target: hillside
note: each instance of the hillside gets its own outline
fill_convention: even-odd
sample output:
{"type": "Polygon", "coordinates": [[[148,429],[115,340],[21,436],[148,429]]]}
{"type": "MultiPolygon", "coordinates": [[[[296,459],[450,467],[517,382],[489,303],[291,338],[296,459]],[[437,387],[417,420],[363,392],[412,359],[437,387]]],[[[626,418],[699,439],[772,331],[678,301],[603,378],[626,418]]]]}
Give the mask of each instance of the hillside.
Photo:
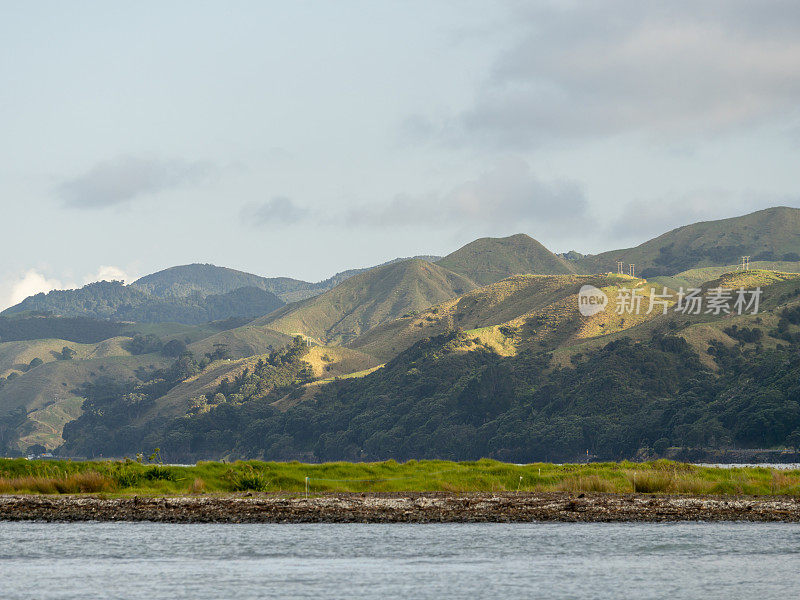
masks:
{"type": "MultiPolygon", "coordinates": [[[[226,294],[245,287],[256,288],[270,292],[286,303],[301,301],[325,292],[351,277],[375,267],[370,267],[350,269],[339,272],[324,280],[317,282],[309,282],[288,277],[263,277],[253,274],[211,264],[194,264],[175,266],[144,276],[132,283],[131,287],[158,298],[184,298],[197,295],[203,296],[226,294]]],[[[409,258],[397,258],[377,266],[383,266],[400,262],[409,258]]],[[[434,256],[416,256],[432,262],[442,257],[434,256]]]]}
{"type": "Polygon", "coordinates": [[[518,275],[475,290],[459,298],[450,300],[413,315],[406,316],[371,329],[349,343],[350,347],[375,356],[382,361],[389,360],[418,341],[457,330],[463,330],[470,336],[471,342],[466,348],[488,348],[499,354],[512,355],[524,349],[549,349],[581,339],[627,330],[653,315],[617,315],[613,309],[619,289],[636,287],[645,295],[649,294],[650,286],[647,282],[626,276],[530,275],[518,275]],[[582,285],[592,285],[601,289],[607,294],[611,309],[590,317],[582,317],[577,309],[577,294],[582,285]]]}
{"type": "Polygon", "coordinates": [[[150,276],[139,286],[108,282],[31,297],[0,318],[0,447],[16,453],[35,443],[52,448],[66,439],[66,451],[93,455],[163,448],[179,460],[226,457],[337,459],[493,456],[516,460],[569,457],[582,446],[606,457],[630,457],[657,444],[787,444],[800,436],[794,357],[800,352],[800,273],[800,255],[791,250],[800,238],[799,210],[776,208],[743,217],[682,227],[627,251],[639,275],[663,268],[667,274],[636,278],[608,273],[607,256],[555,255],[526,235],[476,240],[435,263],[419,259],[396,260],[374,268],[345,271],[319,284],[265,278],[209,265],[178,267],[150,276]],[[644,298],[665,288],[763,288],[759,314],[678,313],[671,299],[667,312],[617,312],[616,305],[633,288],[644,298]],[[579,291],[587,284],[600,289],[608,299],[607,309],[586,317],[578,311],[579,291]],[[737,254],[758,242],[761,254],[751,251],[751,270],[735,270],[737,254]],[[313,294],[286,306],[265,287],[282,280],[284,297],[313,294]],[[736,425],[740,418],[759,424],[746,431],[736,425]],[[600,437],[585,433],[603,427],[600,437]]]}
{"type": "MultiPolygon", "coordinates": [[[[316,296],[329,290],[348,279],[354,276],[368,271],[375,268],[385,266],[412,259],[412,258],[397,258],[372,267],[356,268],[339,272],[324,280],[315,283],[301,282],[294,280],[291,286],[286,286],[280,291],[274,291],[282,300],[288,303],[301,301],[316,296]]],[[[413,257],[413,258],[434,262],[442,257],[422,255],[413,257]]]]}
{"type": "MultiPolygon", "coordinates": [[[[738,270],[738,265],[726,265],[728,266],[708,267],[687,270],[671,276],[658,276],[650,278],[651,282],[664,285],[672,289],[698,287],[704,283],[718,278],[724,275],[738,270]]],[[[800,273],[800,262],[796,261],[750,261],[750,270],[764,270],[788,273],[800,273]]]]}
{"type": "Polygon", "coordinates": [[[216,295],[225,294],[244,287],[250,287],[268,291],[276,295],[284,288],[291,289],[292,285],[305,283],[300,281],[287,278],[269,279],[233,269],[207,264],[196,264],[192,264],[171,267],[145,276],[132,283],[131,287],[153,296],[160,298],[216,295]]]}
{"type": "Polygon", "coordinates": [[[643,277],[651,277],[659,275],[673,275],[680,272],[703,267],[733,265],[739,263],[742,255],[749,255],[752,261],[800,261],[800,208],[776,207],[738,217],[692,224],[678,228],[633,248],[610,251],[574,261],[582,268],[592,273],[616,271],[616,260],[623,261],[627,270],[627,264],[636,264],[636,274],[643,277]]]}
{"type": "Polygon", "coordinates": [[[568,261],[554,254],[537,241],[524,234],[517,234],[506,238],[481,238],[470,243],[437,261],[438,265],[465,276],[480,285],[484,285],[496,282],[516,274],[572,274],[578,272],[574,261],[568,261]]]}
{"type": "Polygon", "coordinates": [[[287,306],[267,316],[253,322],[254,325],[263,325],[288,335],[300,334],[314,339],[324,344],[341,344],[356,337],[368,329],[406,314],[421,310],[450,298],[458,296],[475,288],[475,284],[467,278],[434,264],[418,259],[411,259],[377,268],[355,275],[327,292],[305,301],[287,306]]]}
{"type": "Polygon", "coordinates": [[[107,379],[120,382],[137,380],[139,372],[165,365],[169,360],[159,355],[131,356],[127,353],[92,358],[92,348],[76,347],[82,359],[50,361],[33,369],[21,376],[0,386],[0,439],[5,422],[12,420],[17,412],[21,411],[22,419],[13,429],[22,433],[20,444],[22,448],[34,443],[40,443],[52,449],[61,443],[61,432],[65,423],[79,415],[82,399],[76,400],[75,390],[84,383],[107,379]]]}
{"type": "Polygon", "coordinates": [[[606,339],[600,347],[586,347],[561,368],[553,368],[550,352],[530,350],[506,357],[484,348],[466,352],[472,334],[455,332],[421,340],[376,371],[361,378],[344,379],[314,388],[313,400],[275,410],[276,394],[241,396],[238,390],[258,388],[243,377],[229,389],[242,400],[205,407],[204,412],[163,421],[137,422],[123,438],[101,428],[99,438],[91,435],[104,421],[102,406],[97,406],[99,421],[82,418],[68,434],[83,452],[97,439],[108,452],[129,453],[143,443],[156,444],[173,460],[189,461],[204,457],[335,460],[450,458],[465,460],[490,457],[513,462],[574,461],[587,454],[603,460],[659,455],[669,448],[679,452],[701,452],[703,448],[776,448],[800,444],[800,406],[796,400],[800,373],[800,294],[797,278],[752,273],[729,283],[775,280],[776,287],[791,283],[795,290],[771,295],[772,310],[780,308],[782,344],[767,347],[750,329],[730,328],[730,346],[711,340],[713,370],[701,360],[691,345],[668,328],[663,331],[649,329],[644,340],[633,334],[650,321],[606,339]]]}
{"type": "Polygon", "coordinates": [[[32,296],[0,313],[5,316],[27,313],[43,313],[66,317],[153,323],[170,322],[189,324],[197,324],[234,317],[247,317],[254,318],[268,313],[282,306],[283,302],[271,292],[254,287],[243,287],[224,293],[203,295],[157,297],[144,292],[132,285],[127,286],[120,282],[101,281],[73,290],[57,290],[32,296]]]}

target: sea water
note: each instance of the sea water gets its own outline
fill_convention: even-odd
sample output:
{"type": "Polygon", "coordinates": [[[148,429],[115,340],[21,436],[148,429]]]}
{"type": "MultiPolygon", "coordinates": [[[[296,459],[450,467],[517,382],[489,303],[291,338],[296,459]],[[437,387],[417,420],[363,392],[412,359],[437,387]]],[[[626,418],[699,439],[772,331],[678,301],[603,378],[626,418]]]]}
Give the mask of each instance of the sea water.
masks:
{"type": "Polygon", "coordinates": [[[431,598],[690,598],[707,599],[756,598],[760,600],[794,598],[800,593],[800,525],[790,524],[710,523],[638,524],[284,524],[32,523],[0,522],[0,599],[24,599],[155,598],[318,598],[431,598]]]}

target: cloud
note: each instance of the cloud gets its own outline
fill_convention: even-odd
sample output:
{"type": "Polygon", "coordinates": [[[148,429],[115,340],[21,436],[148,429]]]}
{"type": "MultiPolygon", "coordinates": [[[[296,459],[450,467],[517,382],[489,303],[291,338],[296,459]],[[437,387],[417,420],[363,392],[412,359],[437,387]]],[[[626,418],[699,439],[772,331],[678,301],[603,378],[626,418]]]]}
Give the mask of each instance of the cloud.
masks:
{"type": "Polygon", "coordinates": [[[240,214],[241,219],[245,223],[257,226],[262,226],[274,224],[293,224],[301,221],[307,218],[309,214],[308,210],[295,204],[291,199],[281,196],[276,196],[269,200],[259,203],[251,203],[244,206],[240,214]]]}
{"type": "Polygon", "coordinates": [[[193,184],[203,181],[215,172],[215,167],[211,163],[152,159],[123,156],[110,161],[99,163],[82,175],[64,182],[56,188],[55,193],[65,207],[83,209],[97,209],[127,203],[137,198],[176,188],[183,185],[193,184]]]}
{"type": "Polygon", "coordinates": [[[529,225],[558,230],[565,230],[583,222],[586,217],[587,203],[580,185],[570,181],[544,181],[535,176],[527,162],[515,157],[498,162],[493,168],[474,179],[457,185],[444,194],[431,194],[420,196],[400,195],[387,205],[360,207],[347,213],[347,222],[352,225],[365,225],[385,227],[416,226],[439,228],[466,227],[486,229],[511,228],[518,230],[529,225]]]}
{"type": "MultiPolygon", "coordinates": [[[[31,296],[41,293],[46,293],[53,290],[74,289],[81,286],[80,284],[55,278],[48,277],[37,269],[28,269],[8,281],[0,282],[0,310],[13,306],[31,296]]],[[[118,281],[131,282],[136,278],[115,266],[100,266],[95,273],[87,275],[82,278],[83,285],[99,281],[118,281]]]]}
{"type": "Polygon", "coordinates": [[[97,271],[93,274],[88,275],[83,278],[84,285],[89,283],[101,281],[121,281],[125,283],[130,283],[137,278],[118,267],[114,266],[100,266],[97,271]]]}
{"type": "Polygon", "coordinates": [[[63,289],[64,286],[60,280],[47,277],[35,269],[29,269],[11,281],[0,284],[0,310],[4,309],[17,304],[26,298],[41,292],[46,293],[55,289],[63,289]]]}
{"type": "Polygon", "coordinates": [[[506,29],[518,32],[515,40],[497,59],[477,91],[474,103],[465,111],[434,122],[417,115],[409,118],[406,127],[421,133],[434,128],[453,143],[468,141],[503,147],[533,147],[541,143],[570,137],[607,136],[636,132],[659,136],[711,135],[758,125],[778,118],[797,117],[800,100],[800,3],[774,0],[755,3],[738,0],[652,2],[637,0],[611,0],[604,2],[522,3],[514,14],[514,23],[506,29]]]}

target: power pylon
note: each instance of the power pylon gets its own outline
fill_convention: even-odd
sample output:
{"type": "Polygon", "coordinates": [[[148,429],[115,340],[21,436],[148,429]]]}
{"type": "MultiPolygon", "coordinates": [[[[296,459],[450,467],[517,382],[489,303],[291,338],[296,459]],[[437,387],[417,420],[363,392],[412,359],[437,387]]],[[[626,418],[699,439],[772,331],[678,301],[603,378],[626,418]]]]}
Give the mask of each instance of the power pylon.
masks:
{"type": "Polygon", "coordinates": [[[750,256],[742,256],[741,259],[742,260],[741,264],[741,268],[744,272],[745,271],[750,269],[749,265],[750,261],[750,256]]]}

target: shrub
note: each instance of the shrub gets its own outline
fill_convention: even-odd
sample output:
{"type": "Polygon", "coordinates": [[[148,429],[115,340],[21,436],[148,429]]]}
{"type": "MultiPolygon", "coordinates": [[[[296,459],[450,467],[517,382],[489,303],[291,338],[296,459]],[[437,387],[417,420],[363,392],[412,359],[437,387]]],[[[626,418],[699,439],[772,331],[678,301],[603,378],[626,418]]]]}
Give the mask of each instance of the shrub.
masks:
{"type": "Polygon", "coordinates": [[[167,467],[156,465],[147,468],[144,473],[144,478],[150,481],[158,480],[171,481],[175,481],[176,479],[175,474],[167,467]]]}
{"type": "Polygon", "coordinates": [[[265,475],[249,466],[242,470],[229,470],[226,474],[226,479],[230,482],[232,491],[266,491],[269,486],[269,482],[265,475]]]}

